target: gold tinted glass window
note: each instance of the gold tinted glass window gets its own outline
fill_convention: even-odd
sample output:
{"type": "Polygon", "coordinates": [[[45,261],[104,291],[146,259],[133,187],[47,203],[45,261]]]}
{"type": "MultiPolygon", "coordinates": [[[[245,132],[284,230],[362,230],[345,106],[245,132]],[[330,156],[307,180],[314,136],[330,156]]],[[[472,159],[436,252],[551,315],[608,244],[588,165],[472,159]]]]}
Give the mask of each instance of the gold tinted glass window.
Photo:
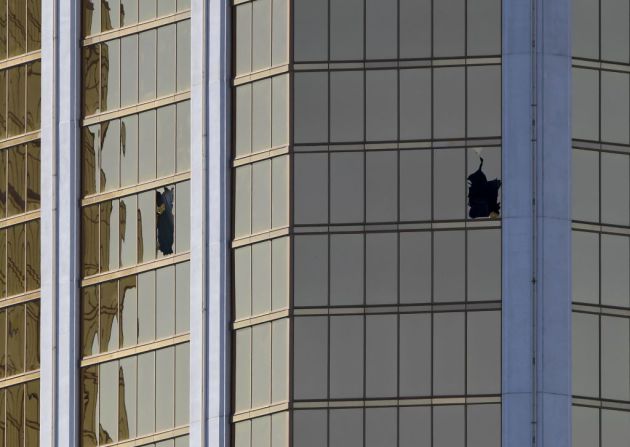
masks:
{"type": "Polygon", "coordinates": [[[190,258],[190,46],[189,3],[173,0],[83,0],[83,57],[82,60],[81,201],[81,402],[80,430],[82,447],[124,442],[136,445],[179,447],[188,447],[188,401],[190,258]]]}

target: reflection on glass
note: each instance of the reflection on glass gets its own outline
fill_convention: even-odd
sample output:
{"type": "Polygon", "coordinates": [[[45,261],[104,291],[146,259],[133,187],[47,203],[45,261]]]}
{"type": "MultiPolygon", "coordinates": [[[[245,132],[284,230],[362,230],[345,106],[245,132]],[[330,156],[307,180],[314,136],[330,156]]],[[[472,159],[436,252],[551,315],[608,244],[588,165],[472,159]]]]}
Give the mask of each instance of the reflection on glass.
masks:
{"type": "Polygon", "coordinates": [[[87,356],[99,353],[99,311],[98,286],[82,288],[81,293],[81,316],[82,346],[82,355],[87,356]]]}
{"type": "Polygon", "coordinates": [[[8,217],[25,212],[26,199],[25,195],[26,179],[26,146],[22,145],[10,149],[8,152],[8,187],[7,191],[8,197],[8,217]]]}
{"type": "Polygon", "coordinates": [[[25,102],[26,74],[26,66],[19,66],[8,69],[8,121],[7,126],[8,132],[8,136],[14,136],[25,132],[25,118],[26,106],[25,102]]]}
{"type": "Polygon", "coordinates": [[[119,348],[118,339],[119,332],[118,319],[118,285],[117,281],[111,281],[100,285],[100,342],[101,352],[105,352],[117,349],[119,348]]]}
{"type": "Polygon", "coordinates": [[[24,334],[24,319],[25,317],[23,304],[9,308],[7,311],[7,376],[18,374],[24,372],[24,349],[25,345],[24,334]]]}
{"type": "Polygon", "coordinates": [[[24,225],[15,225],[7,229],[7,276],[8,280],[7,293],[10,296],[24,292],[25,284],[25,238],[24,225]]]}
{"type": "Polygon", "coordinates": [[[95,447],[97,444],[97,426],[99,390],[98,385],[98,365],[87,367],[81,370],[81,391],[80,395],[81,399],[81,437],[83,447],[95,447]]]}

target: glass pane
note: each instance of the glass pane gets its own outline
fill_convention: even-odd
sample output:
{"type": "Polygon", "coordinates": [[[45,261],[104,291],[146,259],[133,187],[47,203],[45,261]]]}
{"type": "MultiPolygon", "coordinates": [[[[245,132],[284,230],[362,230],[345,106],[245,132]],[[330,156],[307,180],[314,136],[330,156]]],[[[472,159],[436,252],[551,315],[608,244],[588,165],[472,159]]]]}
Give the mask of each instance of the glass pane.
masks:
{"type": "Polygon", "coordinates": [[[601,305],[630,308],[630,277],[627,272],[630,271],[630,246],[628,237],[615,235],[601,234],[601,305]]]}
{"type": "Polygon", "coordinates": [[[234,291],[235,319],[238,320],[244,318],[250,317],[252,313],[251,308],[252,283],[251,278],[251,246],[246,246],[234,250],[234,291]]]}
{"type": "Polygon", "coordinates": [[[101,31],[105,31],[115,29],[120,26],[120,0],[102,0],[101,15],[101,31]]]}
{"type": "Polygon", "coordinates": [[[137,406],[136,398],[137,386],[137,361],[136,357],[128,357],[120,360],[119,372],[118,413],[118,421],[119,439],[123,440],[135,437],[136,433],[137,415],[136,416],[137,406]]]}
{"type": "Polygon", "coordinates": [[[630,400],[630,382],[627,377],[630,377],[630,326],[627,318],[603,316],[601,316],[601,395],[602,399],[613,399],[625,401],[630,400]]]}
{"type": "Polygon", "coordinates": [[[366,59],[396,59],[398,46],[398,15],[397,0],[366,0],[366,19],[366,59]]]}
{"type": "Polygon", "coordinates": [[[432,269],[431,264],[432,259],[431,252],[431,233],[426,232],[413,233],[409,232],[400,233],[400,256],[399,260],[400,278],[400,303],[408,303],[431,302],[432,269]]]}
{"type": "Polygon", "coordinates": [[[8,153],[8,217],[25,212],[26,208],[26,145],[21,145],[9,149],[8,153]]]}
{"type": "Polygon", "coordinates": [[[190,363],[189,344],[187,343],[175,347],[175,403],[174,407],[175,413],[175,426],[180,426],[188,423],[189,419],[189,398],[190,394],[189,385],[189,367],[190,363]]]}
{"type": "Polygon", "coordinates": [[[104,444],[118,441],[118,397],[119,393],[118,386],[119,382],[118,363],[117,361],[100,364],[99,381],[100,394],[99,409],[99,438],[100,444],[104,444]]]}
{"type": "Polygon", "coordinates": [[[624,0],[601,0],[600,12],[601,28],[601,56],[602,60],[606,60],[624,63],[628,63],[630,54],[629,41],[630,35],[629,22],[627,18],[630,14],[630,4],[624,0]]]}
{"type": "Polygon", "coordinates": [[[129,196],[120,199],[119,206],[119,219],[120,257],[121,267],[136,264],[137,258],[137,201],[136,196],[129,196]]]}
{"type": "Polygon", "coordinates": [[[24,386],[21,384],[7,388],[6,393],[6,444],[9,446],[19,446],[23,445],[24,439],[24,386]]]}
{"type": "Polygon", "coordinates": [[[120,183],[120,145],[121,141],[120,130],[120,120],[112,120],[101,125],[101,143],[100,166],[100,191],[103,192],[119,188],[120,183]]]}
{"type": "Polygon", "coordinates": [[[25,292],[25,225],[15,225],[7,229],[7,277],[8,281],[7,292],[9,296],[25,292]]]}
{"type": "Polygon", "coordinates": [[[151,433],[155,431],[156,398],[155,367],[155,352],[138,355],[138,377],[143,379],[138,381],[137,407],[138,423],[138,436],[151,433]]]}
{"type": "Polygon", "coordinates": [[[494,55],[499,55],[501,52],[501,0],[478,0],[467,3],[467,51],[469,56],[494,55]]]}
{"type": "MultiPolygon", "coordinates": [[[[465,314],[460,312],[452,313],[437,313],[433,315],[433,395],[462,395],[465,391],[465,348],[466,342],[465,335],[465,314]]],[[[445,447],[458,444],[439,444],[445,447]]]]}
{"type": "Polygon", "coordinates": [[[26,8],[27,4],[24,0],[8,0],[8,41],[9,57],[16,56],[26,53],[26,39],[27,19],[26,21],[27,12],[26,8]]]}
{"type": "MultiPolygon", "coordinates": [[[[329,110],[328,99],[328,73],[322,72],[315,72],[311,73],[296,73],[294,76],[294,96],[293,105],[294,109],[293,113],[294,117],[294,140],[296,144],[305,143],[327,142],[328,138],[328,114],[329,110]]],[[[313,0],[305,0],[310,2],[313,0]]]]}
{"type": "Polygon", "coordinates": [[[157,270],[156,275],[157,282],[156,287],[156,338],[160,339],[173,335],[175,331],[175,267],[171,266],[157,270]]]}
{"type": "MultiPolygon", "coordinates": [[[[4,378],[6,374],[6,349],[7,329],[6,314],[6,310],[2,310],[0,313],[0,377],[4,378]]],[[[3,411],[3,400],[4,396],[0,393],[0,410],[3,411]]],[[[0,424],[0,428],[4,429],[4,424],[0,424]]]]}
{"type": "MultiPolygon", "coordinates": [[[[100,79],[100,46],[99,44],[83,48],[82,73],[82,85],[83,115],[90,115],[100,111],[100,93],[99,89],[100,79]]],[[[123,63],[123,67],[127,64],[123,63]]]]}
{"type": "Polygon", "coordinates": [[[479,395],[499,394],[501,390],[501,317],[500,312],[469,312],[467,316],[467,349],[466,353],[467,365],[467,393],[479,395]]]}
{"type": "Polygon", "coordinates": [[[256,71],[271,66],[271,0],[257,0],[253,2],[253,12],[252,33],[254,37],[252,44],[252,70],[256,71]]]}
{"type": "Polygon", "coordinates": [[[289,122],[289,79],[288,75],[283,75],[272,78],[272,139],[271,146],[275,147],[288,144],[289,122]]]}
{"type": "Polygon", "coordinates": [[[401,397],[426,396],[431,394],[431,316],[427,314],[400,315],[399,344],[400,342],[399,355],[400,360],[399,369],[399,393],[401,397]]]}
{"type": "Polygon", "coordinates": [[[136,275],[123,278],[119,281],[119,292],[120,300],[119,304],[120,326],[120,343],[121,347],[127,347],[137,344],[138,330],[138,321],[137,294],[136,275]]]}
{"type": "Polygon", "coordinates": [[[256,408],[270,403],[271,395],[271,323],[265,323],[252,327],[252,407],[256,408]]]}
{"type": "Polygon", "coordinates": [[[394,222],[398,220],[398,153],[393,151],[366,152],[366,222],[394,222]]]}
{"type": "MultiPolygon", "coordinates": [[[[7,134],[7,76],[8,70],[3,70],[5,71],[0,71],[0,138],[5,138],[7,134]]],[[[2,1],[0,0],[0,6],[2,1]]]]}
{"type": "Polygon", "coordinates": [[[155,194],[154,190],[138,195],[138,227],[137,244],[138,262],[145,262],[155,259],[156,253],[156,215],[155,194]]]}
{"type": "Polygon", "coordinates": [[[328,235],[303,235],[294,237],[294,270],[293,274],[294,290],[294,305],[297,307],[308,306],[326,306],[328,302],[328,235]]]}
{"type": "Polygon", "coordinates": [[[364,341],[364,316],[332,316],[330,320],[330,369],[329,373],[330,381],[329,390],[331,398],[359,398],[363,397],[364,341]]]}
{"type": "MultiPolygon", "coordinates": [[[[171,25],[158,28],[157,65],[157,96],[160,97],[165,95],[174,93],[176,88],[176,25],[171,25]]],[[[158,5],[165,4],[164,0],[161,0],[158,5]]],[[[171,0],[173,4],[174,11],[174,0],[171,0]]]]}
{"type": "Polygon", "coordinates": [[[175,313],[176,317],[175,329],[176,333],[182,333],[189,330],[190,322],[190,262],[186,262],[176,265],[176,289],[175,293],[176,305],[175,313]]]}
{"type": "MultiPolygon", "coordinates": [[[[41,150],[39,142],[28,143],[27,156],[27,211],[32,211],[40,208],[40,195],[41,181],[40,177],[41,165],[41,150]]],[[[2,166],[0,163],[0,171],[2,171],[2,166]]]]}
{"type": "Polygon", "coordinates": [[[328,0],[294,0],[292,6],[293,10],[294,56],[296,62],[317,61],[327,60],[328,56],[328,0]]]}
{"type": "Polygon", "coordinates": [[[431,56],[432,27],[431,0],[399,0],[399,9],[400,7],[399,21],[400,33],[399,32],[400,58],[422,58],[431,56]]]}
{"type": "Polygon", "coordinates": [[[81,438],[84,446],[88,447],[93,447],[97,445],[98,403],[99,398],[98,391],[98,366],[92,366],[81,369],[81,376],[81,438]]]}
{"type": "Polygon", "coordinates": [[[252,233],[260,232],[271,228],[271,160],[267,160],[253,164],[252,175],[252,233]]]}
{"type": "Polygon", "coordinates": [[[397,433],[398,429],[397,412],[397,408],[373,408],[365,410],[365,447],[376,447],[397,445],[397,433]]]}
{"type": "MultiPolygon", "coordinates": [[[[630,79],[629,75],[621,73],[602,71],[601,74],[601,137],[603,141],[607,141],[624,144],[628,144],[629,138],[629,134],[628,123],[630,119],[630,79]]],[[[626,49],[626,58],[629,52],[626,49]]]]}
{"type": "Polygon", "coordinates": [[[467,241],[468,246],[467,251],[467,269],[468,279],[467,283],[468,289],[467,299],[470,301],[497,301],[501,299],[501,230],[478,230],[476,231],[469,231],[467,241]]]}
{"type": "Polygon", "coordinates": [[[272,59],[271,64],[274,66],[287,63],[288,61],[289,33],[289,22],[288,18],[289,12],[288,0],[273,0],[272,21],[272,59]]]}
{"type": "Polygon", "coordinates": [[[272,378],[271,387],[271,402],[281,402],[288,399],[289,385],[289,319],[283,319],[273,322],[272,329],[272,346],[271,350],[272,354],[271,365],[272,378]]]}
{"type": "Polygon", "coordinates": [[[365,385],[367,398],[386,397],[397,397],[398,369],[398,357],[397,353],[398,343],[398,327],[396,315],[373,315],[366,317],[366,335],[365,346],[366,358],[365,385]]]}
{"type": "Polygon", "coordinates": [[[251,375],[252,370],[251,361],[252,352],[251,339],[251,328],[246,328],[236,331],[235,340],[235,364],[234,379],[235,383],[234,387],[235,393],[234,400],[235,412],[247,409],[251,407],[251,384],[252,380],[251,375]]]}
{"type": "MultiPolygon", "coordinates": [[[[122,27],[130,25],[137,23],[138,19],[138,0],[120,0],[120,26],[122,27]]],[[[140,1],[146,1],[142,0],[140,1]]]]}
{"type": "Polygon", "coordinates": [[[271,416],[263,416],[252,420],[252,447],[271,447],[270,443],[271,439],[271,416]]]}
{"type": "Polygon", "coordinates": [[[630,412],[626,411],[618,411],[603,409],[601,412],[601,443],[602,447],[612,447],[623,446],[630,437],[630,412]]]}
{"type": "Polygon", "coordinates": [[[439,149],[434,151],[434,185],[433,189],[434,211],[434,220],[441,220],[463,219],[465,215],[466,205],[466,184],[465,161],[465,151],[461,149],[439,149]]]}
{"type": "Polygon", "coordinates": [[[293,418],[293,445],[305,447],[319,447],[326,446],[328,437],[327,434],[328,412],[325,410],[295,410],[293,418]]]}
{"type": "Polygon", "coordinates": [[[28,22],[27,30],[28,32],[28,40],[27,49],[29,52],[37,50],[41,48],[41,0],[28,0],[27,4],[28,22]]]}
{"type": "Polygon", "coordinates": [[[294,395],[296,399],[327,399],[328,371],[328,317],[296,317],[294,321],[293,369],[293,383],[294,395]]]}
{"type": "Polygon", "coordinates": [[[149,20],[156,17],[156,4],[157,0],[139,0],[139,21],[144,21],[149,20]]]}
{"type": "Polygon", "coordinates": [[[270,78],[253,83],[252,90],[252,150],[255,152],[271,148],[271,95],[271,88],[272,84],[270,78]]]}
{"type": "Polygon", "coordinates": [[[103,111],[115,109],[120,106],[120,93],[121,89],[120,80],[121,73],[120,60],[120,40],[113,40],[111,41],[102,43],[101,48],[101,102],[103,111]]]}
{"type": "Polygon", "coordinates": [[[595,315],[579,313],[573,312],[572,351],[572,372],[573,394],[578,396],[595,397],[599,397],[599,317],[595,315]]]}
{"type": "MultiPolygon", "coordinates": [[[[466,18],[465,14],[466,8],[466,4],[465,0],[442,0],[433,4],[433,23],[434,25],[433,32],[434,57],[456,57],[465,55],[465,42],[466,18]]],[[[450,447],[457,447],[453,445],[450,447]]]]}
{"type": "Polygon", "coordinates": [[[105,271],[117,269],[119,265],[119,209],[118,200],[107,202],[100,204],[100,259],[101,271],[105,271]]]}
{"type": "MultiPolygon", "coordinates": [[[[156,96],[156,40],[157,34],[155,30],[150,30],[139,34],[139,101],[154,99],[156,96]]],[[[141,1],[141,13],[143,3],[141,1]]],[[[148,3],[145,0],[144,4],[148,3]]]]}
{"type": "Polygon", "coordinates": [[[157,16],[159,17],[174,13],[176,9],[176,0],[158,0],[157,9],[157,16]]]}
{"type": "Polygon", "coordinates": [[[271,311],[271,241],[267,241],[252,245],[252,314],[257,315],[267,313],[271,311]]]}
{"type": "Polygon", "coordinates": [[[7,268],[7,261],[6,257],[7,251],[7,230],[0,230],[0,297],[7,297],[7,281],[8,277],[7,268]]]}
{"type": "Polygon", "coordinates": [[[599,303],[599,236],[595,233],[573,231],[572,253],[573,261],[573,275],[572,273],[573,284],[572,289],[574,302],[583,302],[597,304],[599,303]]]}
{"type": "Polygon", "coordinates": [[[287,308],[289,304],[289,238],[281,238],[272,240],[272,310],[277,310],[287,308]]]}
{"type": "Polygon", "coordinates": [[[138,183],[138,115],[132,115],[127,117],[121,118],[120,123],[120,127],[121,150],[120,159],[121,177],[120,181],[122,187],[132,185],[138,183]]]}
{"type": "Polygon", "coordinates": [[[7,0],[0,0],[0,60],[6,59],[7,55],[7,0]]]}
{"type": "Polygon", "coordinates": [[[175,170],[176,124],[176,105],[171,105],[157,109],[157,176],[158,178],[174,174],[175,170]]]}
{"type": "Polygon", "coordinates": [[[40,401],[39,380],[35,381],[31,381],[25,385],[26,402],[25,403],[25,439],[27,447],[39,447],[39,429],[40,425],[39,406],[40,401]]]}
{"type": "Polygon", "coordinates": [[[143,162],[139,164],[139,181],[153,180],[156,176],[156,111],[152,110],[139,114],[139,159],[143,162]]]}
{"type": "Polygon", "coordinates": [[[401,407],[399,410],[399,447],[415,447],[419,445],[424,446],[431,446],[431,407],[401,407]]]}
{"type": "Polygon", "coordinates": [[[399,183],[400,205],[400,219],[406,221],[426,221],[431,219],[431,152],[428,150],[413,150],[411,151],[401,151],[399,165],[400,178],[399,183]]]}
{"type": "Polygon", "coordinates": [[[251,233],[251,165],[245,165],[235,170],[235,225],[235,236],[238,237],[251,233]]]}
{"type": "Polygon", "coordinates": [[[599,222],[599,152],[573,149],[572,181],[573,215],[573,219],[581,221],[599,222]]]}
{"type": "Polygon", "coordinates": [[[252,2],[236,5],[235,8],[235,52],[235,68],[237,76],[251,71],[252,34],[252,2]]]}
{"type": "MultiPolygon", "coordinates": [[[[361,71],[341,71],[330,73],[330,138],[332,142],[352,142],[363,141],[364,137],[364,73],[361,71]]],[[[330,0],[344,4],[352,2],[348,0],[330,0]]]]}
{"type": "Polygon", "coordinates": [[[601,218],[602,222],[619,225],[628,226],[630,221],[630,159],[627,155],[601,152],[601,167],[603,174],[601,180],[601,218]]]}
{"type": "Polygon", "coordinates": [[[93,205],[82,209],[81,235],[82,241],[82,274],[84,277],[93,275],[99,272],[99,220],[99,205],[93,205]]]}
{"type": "Polygon", "coordinates": [[[330,305],[337,306],[360,305],[364,303],[364,265],[363,261],[364,255],[364,238],[362,234],[335,234],[330,236],[330,305]]]}
{"type": "MultiPolygon", "coordinates": [[[[396,140],[398,136],[398,121],[397,117],[398,105],[398,71],[394,70],[370,70],[366,72],[366,139],[371,142],[376,141],[389,141],[396,140]]],[[[367,0],[372,2],[385,3],[392,0],[367,0]]]]}
{"type": "Polygon", "coordinates": [[[97,193],[100,186],[100,173],[98,167],[98,158],[100,155],[100,124],[93,126],[82,128],[82,135],[81,139],[82,145],[81,153],[82,163],[81,169],[82,185],[82,195],[85,196],[91,194],[97,193]]]}
{"type": "Polygon", "coordinates": [[[335,224],[342,223],[364,222],[364,153],[342,152],[339,153],[332,153],[330,156],[330,221],[335,224]]]}
{"type": "Polygon", "coordinates": [[[600,429],[599,423],[600,419],[599,410],[596,408],[590,408],[575,406],[572,407],[573,421],[572,426],[573,430],[573,434],[572,438],[574,447],[599,447],[600,429]]]}
{"type": "MultiPolygon", "coordinates": [[[[427,69],[406,69],[404,70],[399,70],[400,108],[400,121],[399,138],[402,140],[408,140],[429,139],[431,135],[431,70],[427,69]]],[[[402,8],[402,2],[412,0],[400,0],[402,8]]]]}
{"type": "Polygon", "coordinates": [[[600,92],[599,81],[599,71],[583,69],[573,68],[572,85],[573,85],[572,98],[572,128],[573,138],[589,140],[599,140],[599,96],[600,92]]]}
{"type": "Polygon", "coordinates": [[[177,24],[177,90],[180,91],[185,90],[190,88],[190,77],[191,79],[190,70],[191,65],[190,50],[190,20],[188,20],[177,24]]]}
{"type": "Polygon", "coordinates": [[[361,0],[329,0],[330,10],[329,16],[330,18],[330,60],[338,60],[342,61],[351,60],[359,60],[363,58],[364,52],[363,44],[364,42],[364,10],[363,12],[364,2],[361,0]]]}
{"type": "Polygon", "coordinates": [[[155,271],[150,271],[138,275],[138,342],[141,343],[155,340],[156,327],[155,329],[156,319],[156,296],[155,271]]]}
{"type": "Polygon", "coordinates": [[[191,106],[189,101],[188,101],[177,104],[177,139],[176,162],[177,172],[182,172],[190,169],[190,108],[191,106]]]}
{"type": "Polygon", "coordinates": [[[40,128],[41,116],[41,62],[35,62],[27,65],[27,131],[33,131],[40,128]]]}
{"type": "Polygon", "coordinates": [[[467,423],[467,447],[500,447],[501,443],[501,407],[498,405],[470,405],[467,409],[466,421],[467,423]]]}
{"type": "Polygon", "coordinates": [[[87,356],[100,353],[99,342],[99,309],[98,286],[82,288],[81,293],[82,297],[81,304],[81,309],[82,315],[81,319],[82,341],[82,355],[87,356]]]}
{"type": "Polygon", "coordinates": [[[467,90],[468,94],[467,105],[467,137],[488,137],[501,135],[501,68],[497,66],[490,67],[469,67],[467,75],[467,90]]]}
{"type": "Polygon", "coordinates": [[[294,162],[293,188],[295,197],[293,206],[294,212],[294,219],[296,224],[319,224],[328,222],[328,188],[329,184],[328,179],[328,154],[294,154],[294,162]]]}
{"type": "Polygon", "coordinates": [[[121,39],[121,105],[125,106],[133,104],[138,101],[138,38],[135,34],[121,39]]]}
{"type": "Polygon", "coordinates": [[[366,304],[371,305],[394,304],[398,302],[398,235],[395,233],[373,233],[366,236],[366,304]]]}
{"type": "Polygon", "coordinates": [[[439,231],[434,233],[434,268],[433,272],[434,288],[434,300],[438,302],[457,301],[465,301],[465,235],[464,231],[439,231]]]}
{"type": "Polygon", "coordinates": [[[465,411],[464,406],[457,405],[455,406],[437,406],[433,408],[433,447],[464,447],[466,435],[465,430],[465,411]]]}
{"type": "Polygon", "coordinates": [[[7,309],[7,363],[6,370],[7,376],[19,374],[24,372],[25,358],[25,336],[24,332],[25,328],[25,305],[17,305],[7,309]]]}
{"type": "Polygon", "coordinates": [[[363,409],[345,409],[341,410],[330,410],[329,415],[329,447],[362,447],[364,439],[363,414],[363,409]]]}
{"type": "Polygon", "coordinates": [[[174,360],[175,350],[172,346],[171,348],[161,349],[156,352],[156,430],[160,431],[166,429],[173,427],[174,421],[174,401],[175,371],[174,360]]]}
{"type": "Polygon", "coordinates": [[[118,281],[111,281],[100,285],[100,340],[101,352],[105,352],[119,349],[118,335],[119,337],[118,310],[118,281]]]}
{"type": "Polygon", "coordinates": [[[26,315],[26,326],[25,330],[26,336],[26,348],[25,371],[33,371],[39,369],[40,365],[40,341],[39,337],[40,319],[40,306],[39,302],[26,303],[25,309],[26,315]]]}
{"type": "MultiPolygon", "coordinates": [[[[434,93],[433,124],[434,138],[460,138],[464,137],[465,129],[465,68],[436,68],[433,73],[434,93]]],[[[464,1],[462,0],[446,0],[440,2],[440,5],[455,2],[464,1]]]]}
{"type": "MultiPolygon", "coordinates": [[[[572,3],[573,28],[572,36],[573,40],[572,45],[572,49],[574,57],[597,59],[599,58],[599,25],[600,19],[599,6],[599,1],[591,0],[577,0],[572,3]]],[[[597,444],[588,444],[594,446],[597,444]]]]}

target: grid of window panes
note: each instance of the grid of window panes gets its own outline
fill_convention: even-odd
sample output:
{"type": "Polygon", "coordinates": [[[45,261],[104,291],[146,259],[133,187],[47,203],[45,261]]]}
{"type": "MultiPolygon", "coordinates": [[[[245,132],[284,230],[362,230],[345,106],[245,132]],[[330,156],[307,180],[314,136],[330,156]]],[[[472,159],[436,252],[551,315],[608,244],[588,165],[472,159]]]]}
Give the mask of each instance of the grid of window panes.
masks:
{"type": "Polygon", "coordinates": [[[188,447],[189,376],[190,224],[190,2],[182,0],[83,0],[82,83],[81,180],[81,260],[82,282],[80,302],[81,328],[81,390],[80,439],[83,447],[125,444],[152,447],[188,447]]]}
{"type": "Polygon", "coordinates": [[[252,0],[235,4],[233,167],[234,443],[236,447],[416,445],[423,436],[434,446],[500,446],[501,364],[501,218],[473,219],[469,217],[467,177],[481,167],[488,180],[501,179],[501,2],[497,0],[444,0],[292,0],[290,19],[286,19],[286,0],[252,0]]]}
{"type": "Polygon", "coordinates": [[[576,447],[594,447],[625,444],[630,434],[630,319],[627,314],[630,308],[630,176],[630,25],[627,19],[630,9],[629,2],[608,0],[574,0],[573,5],[573,278],[573,403],[573,442],[576,447]]]}
{"type": "Polygon", "coordinates": [[[0,444],[27,447],[39,445],[40,291],[40,161],[41,84],[41,0],[1,0],[0,5],[0,359],[0,444]]]}

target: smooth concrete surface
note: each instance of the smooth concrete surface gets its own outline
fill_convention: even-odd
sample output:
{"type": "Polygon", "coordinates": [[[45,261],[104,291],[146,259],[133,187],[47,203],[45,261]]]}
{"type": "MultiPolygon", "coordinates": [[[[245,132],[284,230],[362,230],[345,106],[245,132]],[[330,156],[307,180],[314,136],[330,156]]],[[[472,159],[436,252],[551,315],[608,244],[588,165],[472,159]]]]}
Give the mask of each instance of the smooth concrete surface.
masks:
{"type": "Polygon", "coordinates": [[[79,324],[77,310],[78,306],[79,262],[79,224],[78,130],[80,87],[79,72],[80,2],[66,0],[42,1],[42,196],[41,247],[42,251],[41,328],[41,383],[40,446],[79,446],[78,375],[78,352],[79,324]]]}
{"type": "Polygon", "coordinates": [[[541,1],[504,0],[503,23],[503,342],[503,445],[513,447],[537,446],[569,447],[571,443],[571,338],[570,173],[571,163],[570,140],[570,32],[571,20],[569,0],[541,1]]]}
{"type": "Polygon", "coordinates": [[[191,192],[191,281],[190,446],[228,447],[229,443],[229,405],[230,399],[229,376],[229,320],[230,316],[229,271],[230,212],[229,191],[229,80],[230,66],[228,40],[230,3],[220,0],[192,0],[191,36],[192,88],[191,95],[191,159],[192,169],[191,192]]]}

